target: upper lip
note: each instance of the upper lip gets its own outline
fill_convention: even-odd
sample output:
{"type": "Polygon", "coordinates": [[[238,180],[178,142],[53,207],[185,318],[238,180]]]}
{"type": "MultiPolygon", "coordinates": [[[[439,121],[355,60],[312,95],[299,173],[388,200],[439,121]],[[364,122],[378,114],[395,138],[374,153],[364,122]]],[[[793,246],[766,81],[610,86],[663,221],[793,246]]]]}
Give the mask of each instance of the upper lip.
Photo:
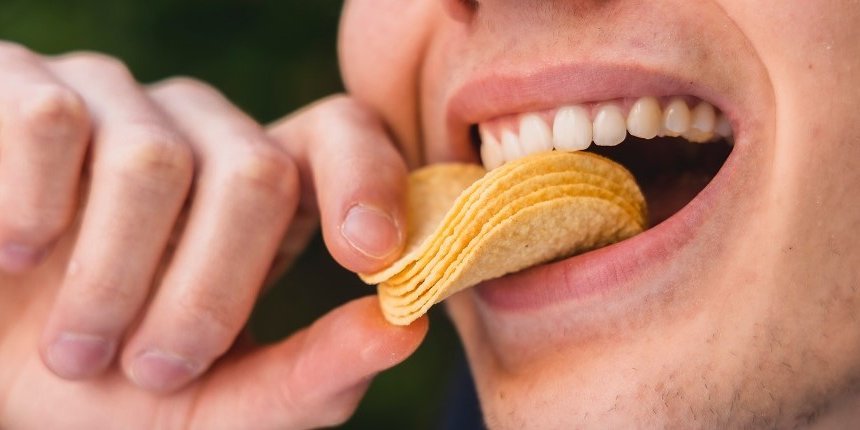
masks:
{"type": "Polygon", "coordinates": [[[735,105],[711,85],[692,76],[683,76],[668,70],[637,64],[625,64],[579,63],[575,62],[542,68],[536,71],[505,71],[493,66],[484,72],[478,71],[452,92],[446,103],[446,116],[448,139],[455,147],[464,148],[469,147],[468,130],[470,126],[501,116],[551,109],[564,105],[649,96],[689,95],[707,101],[724,113],[735,127],[736,112],[735,105]]]}

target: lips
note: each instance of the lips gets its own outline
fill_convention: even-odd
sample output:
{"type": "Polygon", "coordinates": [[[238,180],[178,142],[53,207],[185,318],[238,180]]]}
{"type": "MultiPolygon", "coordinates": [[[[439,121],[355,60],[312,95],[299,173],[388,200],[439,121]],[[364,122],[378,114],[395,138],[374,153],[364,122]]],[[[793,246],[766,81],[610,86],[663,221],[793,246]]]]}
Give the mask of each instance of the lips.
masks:
{"type": "Polygon", "coordinates": [[[695,239],[698,229],[724,189],[730,186],[738,159],[745,151],[741,108],[707,85],[690,78],[632,66],[575,64],[555,67],[523,75],[500,75],[492,73],[475,79],[460,88],[450,99],[447,118],[450,140],[458,145],[467,145],[480,154],[489,169],[510,159],[544,150],[581,150],[588,146],[580,123],[580,140],[574,145],[560,146],[558,118],[575,110],[592,124],[592,144],[589,150],[612,158],[633,172],[648,199],[653,227],[637,236],[604,248],[486,282],[475,288],[480,301],[496,311],[504,312],[532,310],[570,301],[589,301],[593,298],[629,294],[627,280],[641,278],[645,271],[667,265],[695,239]],[[641,114],[643,102],[653,112],[641,114]],[[654,104],[659,108],[659,120],[655,120],[654,104]],[[732,127],[737,136],[728,137],[732,127]]]}
{"type": "Polygon", "coordinates": [[[668,70],[662,70],[635,65],[575,63],[550,67],[536,71],[521,73],[517,71],[506,73],[489,71],[483,74],[478,74],[455,90],[447,104],[448,136],[453,145],[464,145],[469,126],[496,118],[528,112],[539,112],[570,104],[592,104],[596,102],[618,100],[635,100],[643,96],[666,97],[686,95],[710,102],[714,107],[727,114],[731,123],[737,121],[733,114],[739,108],[716,89],[698,81],[697,76],[679,76],[668,70]]]}

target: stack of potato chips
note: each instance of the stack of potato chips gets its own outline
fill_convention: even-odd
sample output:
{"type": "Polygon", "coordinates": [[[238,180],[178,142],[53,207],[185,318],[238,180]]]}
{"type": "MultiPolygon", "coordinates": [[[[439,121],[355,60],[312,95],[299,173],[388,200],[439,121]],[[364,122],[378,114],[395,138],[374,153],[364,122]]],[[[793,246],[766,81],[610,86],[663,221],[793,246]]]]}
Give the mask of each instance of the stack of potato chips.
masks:
{"type": "Polygon", "coordinates": [[[432,165],[414,172],[409,178],[407,243],[402,257],[387,268],[376,273],[360,275],[365,282],[378,285],[378,294],[385,317],[393,324],[407,325],[427,312],[430,307],[457,292],[486,280],[613,243],[630,237],[644,230],[647,222],[645,201],[632,175],[621,166],[605,158],[586,152],[544,152],[510,162],[488,173],[481,166],[465,164],[448,164],[432,165]]]}

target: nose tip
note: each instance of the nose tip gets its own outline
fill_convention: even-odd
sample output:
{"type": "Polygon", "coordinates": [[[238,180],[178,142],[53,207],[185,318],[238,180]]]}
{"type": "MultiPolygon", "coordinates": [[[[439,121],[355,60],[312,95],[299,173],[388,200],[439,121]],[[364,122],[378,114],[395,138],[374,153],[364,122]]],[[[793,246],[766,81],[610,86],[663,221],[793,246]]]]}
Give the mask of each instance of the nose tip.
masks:
{"type": "Polygon", "coordinates": [[[469,22],[479,6],[479,0],[441,0],[447,15],[456,21],[465,22],[469,22]]]}

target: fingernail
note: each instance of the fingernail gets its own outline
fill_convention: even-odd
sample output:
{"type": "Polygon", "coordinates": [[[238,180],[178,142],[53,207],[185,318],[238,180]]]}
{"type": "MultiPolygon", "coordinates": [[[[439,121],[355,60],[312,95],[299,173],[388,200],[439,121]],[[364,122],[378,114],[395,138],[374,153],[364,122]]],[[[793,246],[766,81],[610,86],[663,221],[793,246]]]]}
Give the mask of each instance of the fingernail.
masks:
{"type": "Polygon", "coordinates": [[[201,371],[201,366],[175,354],[157,350],[148,350],[137,356],[131,367],[131,378],[137,385],[147,389],[164,392],[173,390],[182,386],[196,376],[201,371]]]}
{"type": "Polygon", "coordinates": [[[364,255],[376,259],[381,259],[390,255],[399,248],[401,239],[401,232],[393,218],[387,213],[375,208],[359,204],[354,206],[349,210],[341,228],[341,233],[351,246],[364,255]]]}
{"type": "Polygon", "coordinates": [[[44,252],[38,248],[17,243],[7,243],[0,248],[0,268],[6,271],[14,273],[20,272],[31,268],[39,263],[44,256],[44,252]]]}
{"type": "Polygon", "coordinates": [[[112,359],[116,343],[100,337],[91,335],[74,333],[64,333],[59,335],[49,347],[47,356],[50,367],[56,373],[64,378],[75,379],[88,377],[98,373],[106,368],[112,359]]]}

